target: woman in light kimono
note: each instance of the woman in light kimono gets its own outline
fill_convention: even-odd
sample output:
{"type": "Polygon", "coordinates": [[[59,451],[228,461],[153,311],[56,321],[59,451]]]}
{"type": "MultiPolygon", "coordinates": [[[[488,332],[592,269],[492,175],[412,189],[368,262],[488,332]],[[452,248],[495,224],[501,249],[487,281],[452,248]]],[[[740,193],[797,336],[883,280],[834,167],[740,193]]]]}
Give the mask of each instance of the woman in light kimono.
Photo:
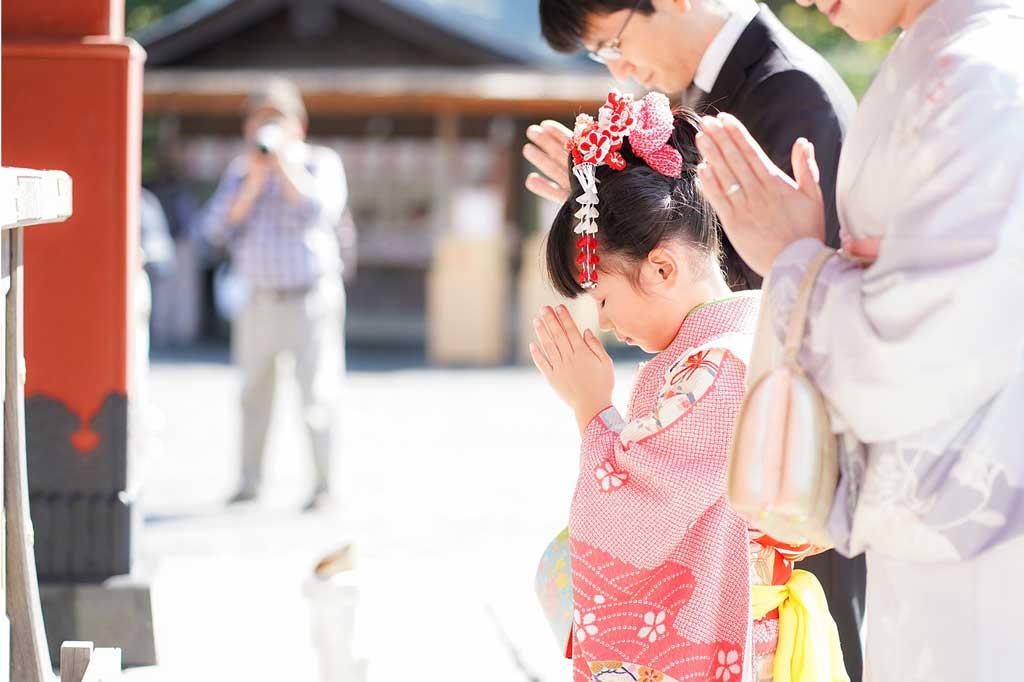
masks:
{"type": "MultiPolygon", "coordinates": [[[[866,680],[1005,680],[1021,678],[1021,623],[1024,616],[1024,270],[1024,7],[1019,0],[818,0],[819,7],[857,39],[879,38],[897,26],[905,29],[861,105],[841,156],[837,198],[846,255],[829,261],[815,288],[801,363],[825,394],[840,441],[841,482],[829,521],[838,549],[847,554],[868,553],[866,680]]],[[[801,140],[793,147],[794,180],[777,171],[734,117],[707,120],[698,143],[707,160],[698,173],[732,243],[755,270],[768,275],[765,304],[779,334],[784,329],[802,273],[821,245],[823,207],[812,148],[801,140]]]]}

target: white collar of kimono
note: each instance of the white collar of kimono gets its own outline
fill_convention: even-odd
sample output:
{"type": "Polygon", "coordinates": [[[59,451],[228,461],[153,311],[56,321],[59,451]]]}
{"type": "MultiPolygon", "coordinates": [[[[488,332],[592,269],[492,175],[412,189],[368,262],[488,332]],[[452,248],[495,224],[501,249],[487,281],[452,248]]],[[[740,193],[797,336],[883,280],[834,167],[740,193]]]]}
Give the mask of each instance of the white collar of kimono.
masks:
{"type": "Polygon", "coordinates": [[[706,94],[711,92],[726,61],[749,24],[759,12],[759,6],[752,0],[737,3],[733,13],[709,45],[700,62],[694,76],[694,84],[706,94]]]}

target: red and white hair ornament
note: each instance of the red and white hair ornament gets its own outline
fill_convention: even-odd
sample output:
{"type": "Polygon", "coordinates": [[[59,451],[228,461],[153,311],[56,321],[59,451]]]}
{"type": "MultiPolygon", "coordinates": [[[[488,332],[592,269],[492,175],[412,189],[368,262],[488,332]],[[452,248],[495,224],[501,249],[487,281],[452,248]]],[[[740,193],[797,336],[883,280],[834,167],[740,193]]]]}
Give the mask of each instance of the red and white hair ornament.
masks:
{"type": "Polygon", "coordinates": [[[607,165],[617,171],[625,168],[626,162],[620,151],[624,140],[629,135],[632,150],[655,171],[671,177],[680,177],[684,162],[678,150],[668,144],[673,131],[673,116],[668,98],[664,94],[651,92],[638,102],[634,102],[633,95],[612,90],[599,110],[597,121],[584,113],[577,117],[573,136],[566,145],[574,160],[573,173],[584,191],[576,200],[582,205],[575,215],[577,222],[576,227],[580,286],[585,289],[596,288],[598,279],[597,270],[599,259],[597,252],[598,189],[595,171],[598,166],[607,165]]]}

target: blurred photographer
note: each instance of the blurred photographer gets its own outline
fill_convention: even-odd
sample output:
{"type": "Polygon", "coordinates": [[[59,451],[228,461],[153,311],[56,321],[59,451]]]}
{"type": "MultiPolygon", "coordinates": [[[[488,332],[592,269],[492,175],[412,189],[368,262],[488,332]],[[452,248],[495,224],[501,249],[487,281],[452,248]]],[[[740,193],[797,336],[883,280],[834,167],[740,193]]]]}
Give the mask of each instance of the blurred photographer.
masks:
{"type": "Polygon", "coordinates": [[[243,129],[247,150],[230,164],[207,208],[203,232],[212,244],[226,246],[245,293],[232,327],[233,355],[243,375],[242,396],[241,474],[239,488],[230,502],[241,502],[256,498],[260,492],[265,445],[275,388],[275,363],[281,354],[292,355],[314,461],[315,485],[305,509],[315,509],[329,503],[337,403],[343,369],[344,295],[339,237],[346,224],[341,220],[347,201],[347,186],[341,159],[333,150],[305,143],[307,116],[299,91],[288,81],[276,80],[248,97],[243,129]]]}

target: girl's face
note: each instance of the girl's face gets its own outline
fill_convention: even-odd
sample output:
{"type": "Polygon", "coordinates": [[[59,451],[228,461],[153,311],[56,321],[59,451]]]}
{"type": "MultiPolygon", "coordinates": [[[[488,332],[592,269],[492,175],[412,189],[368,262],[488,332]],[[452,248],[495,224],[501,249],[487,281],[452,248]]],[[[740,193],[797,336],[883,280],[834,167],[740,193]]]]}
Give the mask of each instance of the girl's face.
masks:
{"type": "Polygon", "coordinates": [[[869,41],[883,37],[898,27],[907,28],[918,15],[935,0],[797,0],[800,5],[807,6],[816,5],[819,10],[826,15],[833,24],[845,30],[850,36],[859,41],[869,41]]]}
{"type": "Polygon", "coordinates": [[[704,284],[692,282],[692,272],[681,250],[687,247],[656,248],[646,260],[639,264],[639,282],[632,273],[637,266],[619,263],[614,256],[604,257],[597,287],[587,291],[598,306],[600,329],[614,333],[619,340],[652,353],[663,351],[673,342],[686,315],[692,308],[715,296],[718,292],[709,292],[704,284]]]}

